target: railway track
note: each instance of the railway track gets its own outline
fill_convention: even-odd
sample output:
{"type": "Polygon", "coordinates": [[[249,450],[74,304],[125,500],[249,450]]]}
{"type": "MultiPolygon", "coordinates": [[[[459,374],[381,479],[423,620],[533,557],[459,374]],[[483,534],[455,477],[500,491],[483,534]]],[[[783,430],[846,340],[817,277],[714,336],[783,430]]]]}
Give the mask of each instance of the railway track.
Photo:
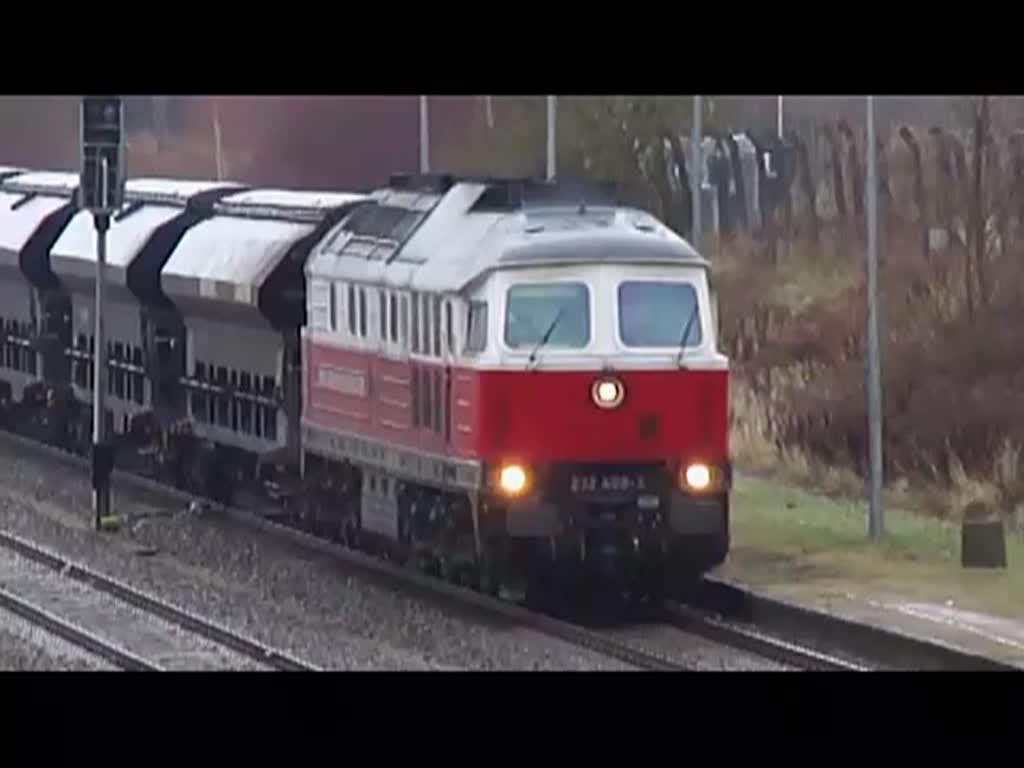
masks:
{"type": "Polygon", "coordinates": [[[0,549],[5,557],[0,562],[0,572],[4,585],[0,590],[0,607],[126,671],[160,671],[177,668],[249,668],[288,671],[317,671],[317,667],[280,650],[274,649],[144,592],[78,564],[22,538],[0,531],[0,549]],[[68,581],[81,588],[68,590],[68,581]]]}
{"type": "Polygon", "coordinates": [[[60,638],[124,671],[160,671],[160,667],[116,644],[93,633],[78,624],[64,619],[50,611],[11,592],[4,588],[0,588],[0,609],[15,615],[50,634],[60,638]]]}
{"type": "Polygon", "coordinates": [[[872,668],[864,664],[832,654],[822,652],[802,644],[793,643],[764,633],[753,627],[744,625],[715,616],[704,610],[678,602],[666,602],[662,607],[663,621],[681,630],[733,647],[796,669],[812,671],[868,671],[872,668]]]}
{"type": "MultiPolygon", "coordinates": [[[[357,551],[315,536],[297,528],[266,519],[244,509],[218,507],[223,516],[251,530],[257,530],[288,541],[305,550],[313,550],[400,589],[418,592],[430,598],[438,598],[502,619],[618,661],[640,670],[663,671],[688,671],[694,667],[670,654],[644,647],[643,640],[624,641],[610,633],[598,631],[520,606],[357,551]]],[[[675,603],[665,603],[656,621],[685,635],[701,637],[711,642],[799,669],[855,670],[864,667],[759,633],[752,628],[721,620],[694,608],[675,603]]],[[[0,547],[18,550],[45,561],[52,569],[68,569],[69,574],[114,593],[127,602],[135,601],[143,610],[164,611],[168,620],[191,629],[202,621],[166,604],[156,607],[151,599],[126,585],[111,585],[112,580],[68,563],[60,557],[0,533],[0,547]]],[[[115,470],[116,484],[184,504],[194,501],[196,496],[143,476],[115,470]]],[[[88,473],[89,461],[78,455],[10,432],[0,431],[4,439],[46,458],[60,461],[88,473]]],[[[302,663],[282,657],[249,641],[230,637],[217,628],[218,641],[252,658],[263,654],[269,663],[284,665],[277,668],[295,668],[302,663]]]]}

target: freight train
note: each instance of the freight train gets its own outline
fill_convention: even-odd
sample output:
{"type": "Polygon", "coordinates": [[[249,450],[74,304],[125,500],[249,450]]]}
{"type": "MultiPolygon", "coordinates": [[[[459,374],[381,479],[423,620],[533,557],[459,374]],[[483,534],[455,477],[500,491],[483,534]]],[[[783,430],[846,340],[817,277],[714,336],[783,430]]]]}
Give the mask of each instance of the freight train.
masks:
{"type": "MultiPolygon", "coordinates": [[[[330,538],[496,594],[520,596],[558,574],[582,574],[646,593],[658,592],[717,566],[728,555],[731,478],[728,438],[729,362],[716,345],[717,315],[708,261],[650,213],[618,204],[612,187],[522,179],[476,179],[439,175],[395,175],[379,189],[355,192],[270,189],[217,181],[137,178],[127,181],[124,206],[111,218],[106,263],[107,425],[118,467],[152,476],[219,503],[242,505],[330,538]]],[[[0,417],[5,428],[88,454],[91,444],[96,238],[90,213],[79,208],[76,175],[0,167],[0,417]]]]}

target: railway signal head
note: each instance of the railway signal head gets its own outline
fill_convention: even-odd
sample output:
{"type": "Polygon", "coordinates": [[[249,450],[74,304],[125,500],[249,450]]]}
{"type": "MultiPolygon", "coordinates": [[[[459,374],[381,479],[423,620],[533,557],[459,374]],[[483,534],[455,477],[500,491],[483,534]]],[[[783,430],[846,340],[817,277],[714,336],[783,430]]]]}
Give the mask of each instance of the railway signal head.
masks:
{"type": "Polygon", "coordinates": [[[123,106],[120,97],[110,96],[83,97],[81,113],[81,177],[80,182],[82,207],[97,212],[109,212],[120,207],[123,195],[123,106]]]}

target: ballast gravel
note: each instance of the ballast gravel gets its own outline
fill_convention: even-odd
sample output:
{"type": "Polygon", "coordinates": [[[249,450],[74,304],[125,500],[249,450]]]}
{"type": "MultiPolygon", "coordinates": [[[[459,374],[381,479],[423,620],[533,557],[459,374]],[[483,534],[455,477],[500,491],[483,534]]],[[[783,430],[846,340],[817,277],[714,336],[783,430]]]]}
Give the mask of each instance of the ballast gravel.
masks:
{"type": "Polygon", "coordinates": [[[80,581],[70,580],[57,571],[4,549],[0,549],[0,584],[8,595],[53,615],[107,644],[165,670],[174,670],[263,669],[262,664],[208,639],[135,607],[80,581]]]}
{"type": "MultiPolygon", "coordinates": [[[[88,473],[25,450],[0,433],[0,528],[54,550],[73,560],[326,669],[347,670],[618,670],[630,668],[622,663],[536,632],[380,586],[325,555],[304,551],[297,546],[213,517],[198,518],[173,502],[155,501],[150,495],[115,486],[114,509],[128,521],[118,534],[93,532],[88,473]]],[[[696,669],[765,669],[772,665],[723,648],[716,655],[701,642],[690,659],[685,647],[675,649],[674,658],[685,658],[696,669]]],[[[0,635],[0,668],[22,668],[24,655],[0,635]]],[[[0,615],[0,632],[10,629],[0,615]]]]}
{"type": "MultiPolygon", "coordinates": [[[[92,529],[89,480],[83,472],[19,450],[0,437],[0,528],[48,547],[70,558],[324,668],[350,670],[529,669],[622,669],[624,665],[531,631],[457,616],[454,610],[389,590],[354,575],[326,557],[215,519],[198,519],[183,508],[153,503],[130,491],[115,488],[114,506],[129,521],[120,533],[97,535],[92,529]]],[[[0,666],[12,668],[14,657],[2,656],[0,666]]]]}

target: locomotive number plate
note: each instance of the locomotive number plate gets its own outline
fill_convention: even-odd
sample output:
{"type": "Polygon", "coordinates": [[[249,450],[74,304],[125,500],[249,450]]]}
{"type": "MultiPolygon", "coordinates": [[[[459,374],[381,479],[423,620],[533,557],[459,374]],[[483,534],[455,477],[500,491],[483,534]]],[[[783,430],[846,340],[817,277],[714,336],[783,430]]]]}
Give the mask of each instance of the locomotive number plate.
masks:
{"type": "Polygon", "coordinates": [[[648,490],[648,483],[646,478],[640,475],[609,474],[605,475],[585,474],[572,474],[570,478],[569,489],[572,494],[611,493],[642,493],[648,490]]]}

